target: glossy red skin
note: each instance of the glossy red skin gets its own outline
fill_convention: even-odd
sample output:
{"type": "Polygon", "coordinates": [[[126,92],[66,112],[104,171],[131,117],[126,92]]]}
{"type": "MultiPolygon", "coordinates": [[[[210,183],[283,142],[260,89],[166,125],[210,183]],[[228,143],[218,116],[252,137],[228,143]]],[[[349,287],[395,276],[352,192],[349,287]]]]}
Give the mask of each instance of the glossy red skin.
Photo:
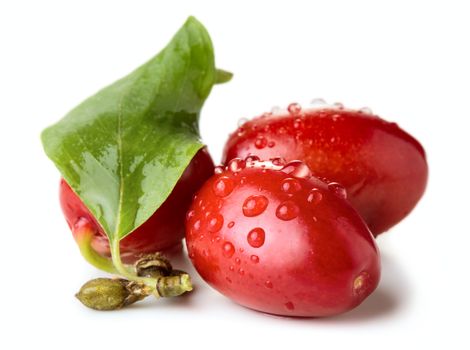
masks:
{"type": "Polygon", "coordinates": [[[338,109],[312,109],[304,111],[298,115],[286,114],[274,117],[258,117],[246,123],[229,137],[224,149],[223,163],[235,157],[243,158],[250,154],[256,154],[262,159],[280,156],[288,160],[298,159],[306,163],[318,177],[341,183],[347,190],[349,200],[362,216],[375,236],[389,229],[409,214],[423,195],[427,183],[428,169],[424,149],[417,140],[401,129],[394,123],[390,123],[376,116],[350,110],[338,109]],[[258,138],[264,138],[265,142],[258,142],[258,148],[255,144],[258,138]]]}
{"type": "MultiPolygon", "coordinates": [[[[121,256],[125,262],[133,262],[141,253],[151,253],[180,245],[184,234],[184,221],[185,215],[194,194],[207,179],[213,174],[214,164],[205,147],[199,151],[192,160],[177,183],[171,194],[161,206],[148,220],[120,242],[121,256]]],[[[109,242],[103,230],[80,199],[62,178],[60,184],[60,203],[67,222],[71,229],[80,218],[85,218],[93,222],[95,229],[95,235],[92,241],[92,246],[100,255],[110,257],[109,242]]],[[[76,232],[72,232],[77,240],[76,232]]]]}
{"type": "Polygon", "coordinates": [[[236,302],[249,308],[272,314],[292,316],[313,317],[334,315],[350,310],[362,302],[377,286],[380,276],[380,266],[379,255],[374,238],[361,218],[348,202],[328,189],[326,184],[315,178],[298,179],[302,189],[292,195],[281,191],[281,182],[291,176],[278,170],[255,168],[247,168],[235,175],[227,170],[209,179],[199,191],[188,213],[186,223],[186,242],[190,258],[201,277],[218,291],[236,302]],[[242,207],[246,198],[253,195],[264,195],[268,200],[268,205],[260,215],[249,217],[244,215],[242,207]],[[287,222],[276,217],[276,207],[286,200],[293,201],[299,208],[298,216],[287,222]],[[227,176],[233,181],[234,189],[227,197],[216,196],[213,188],[222,176],[227,176]],[[262,246],[254,247],[248,243],[248,233],[257,226],[265,230],[265,240],[262,246]],[[306,200],[312,187],[319,189],[324,198],[314,206],[306,200]],[[361,288],[354,288],[354,281],[362,272],[366,277],[361,288]],[[214,217],[223,218],[223,226],[214,225],[214,217]],[[233,244],[233,255],[227,254],[227,243],[233,244]],[[254,256],[260,259],[256,264],[254,256]]]}

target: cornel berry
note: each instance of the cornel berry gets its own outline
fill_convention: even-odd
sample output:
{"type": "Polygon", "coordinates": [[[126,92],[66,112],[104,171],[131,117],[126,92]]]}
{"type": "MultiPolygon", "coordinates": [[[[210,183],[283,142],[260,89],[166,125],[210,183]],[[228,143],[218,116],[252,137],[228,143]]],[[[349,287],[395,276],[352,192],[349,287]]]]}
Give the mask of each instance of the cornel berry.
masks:
{"type": "MultiPolygon", "coordinates": [[[[239,157],[243,158],[253,153],[264,159],[281,156],[288,160],[301,160],[311,169],[316,176],[342,184],[336,190],[348,199],[364,219],[375,236],[387,230],[408,215],[423,195],[427,183],[428,169],[424,149],[418,141],[395,124],[386,121],[372,114],[368,108],[357,111],[344,109],[340,103],[333,107],[302,110],[299,104],[291,104],[286,112],[273,115],[269,113],[245,122],[230,136],[225,146],[223,162],[228,163],[232,158],[239,157]]],[[[333,188],[337,184],[329,184],[333,188]]]]}
{"type": "Polygon", "coordinates": [[[259,161],[255,156],[244,160],[233,158],[225,168],[219,167],[215,175],[206,182],[195,197],[186,220],[186,242],[190,258],[201,277],[220,292],[240,304],[250,308],[273,314],[296,316],[324,316],[342,313],[360,304],[377,286],[380,275],[379,254],[372,235],[362,219],[346,200],[339,185],[330,186],[311,175],[309,168],[304,163],[297,161],[285,163],[279,157],[275,162],[259,161]],[[217,217],[217,226],[212,222],[217,217]]]}

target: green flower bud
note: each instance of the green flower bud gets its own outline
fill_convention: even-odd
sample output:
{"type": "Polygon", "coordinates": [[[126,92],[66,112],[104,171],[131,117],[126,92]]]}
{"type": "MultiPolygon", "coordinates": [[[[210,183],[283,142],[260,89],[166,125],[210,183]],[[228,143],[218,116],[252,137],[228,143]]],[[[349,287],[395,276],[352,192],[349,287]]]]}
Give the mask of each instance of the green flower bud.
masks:
{"type": "Polygon", "coordinates": [[[98,278],[89,281],[82,286],[76,297],[87,307],[97,310],[116,310],[143,299],[151,293],[145,285],[140,283],[121,279],[98,278]]]}

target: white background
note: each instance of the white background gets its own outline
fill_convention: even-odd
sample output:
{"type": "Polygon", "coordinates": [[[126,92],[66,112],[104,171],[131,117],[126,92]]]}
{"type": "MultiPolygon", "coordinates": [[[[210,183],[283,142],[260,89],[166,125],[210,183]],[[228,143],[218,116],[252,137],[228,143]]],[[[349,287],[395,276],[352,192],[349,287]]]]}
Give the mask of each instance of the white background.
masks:
{"type": "Polygon", "coordinates": [[[470,247],[468,166],[470,145],[468,131],[470,88],[470,12],[463,1],[323,1],[249,2],[151,1],[79,1],[5,1],[0,4],[0,238],[1,279],[0,298],[0,349],[39,348],[153,348],[262,348],[287,347],[359,349],[436,346],[457,349],[470,348],[468,331],[470,247]],[[216,160],[220,160],[221,149],[228,133],[234,129],[239,118],[257,115],[276,105],[284,106],[293,101],[305,102],[318,96],[354,108],[367,106],[387,120],[395,121],[421,141],[427,152],[431,175],[424,198],[408,218],[377,240],[383,257],[383,276],[379,289],[358,308],[346,314],[328,319],[292,319],[265,315],[236,305],[203,283],[182,257],[175,264],[192,271],[197,290],[180,300],[151,300],[119,312],[98,313],[85,308],[72,296],[87,279],[104,275],[82,260],[58,207],[57,190],[59,174],[43,153],[38,133],[89,95],[127,73],[159,51],[190,14],[195,16],[206,25],[214,42],[217,65],[236,74],[230,84],[215,87],[202,113],[202,134],[216,160]]]}

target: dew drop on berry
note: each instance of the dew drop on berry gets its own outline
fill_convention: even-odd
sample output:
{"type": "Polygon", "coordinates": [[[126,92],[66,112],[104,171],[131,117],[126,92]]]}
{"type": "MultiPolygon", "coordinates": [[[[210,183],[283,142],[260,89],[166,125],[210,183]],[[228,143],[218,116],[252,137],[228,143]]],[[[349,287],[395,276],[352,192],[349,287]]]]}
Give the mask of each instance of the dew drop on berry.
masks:
{"type": "Polygon", "coordinates": [[[212,188],[215,195],[219,197],[225,197],[229,195],[233,190],[234,188],[234,184],[233,180],[228,177],[224,176],[219,178],[213,183],[213,184],[212,188]]]}
{"type": "Polygon", "coordinates": [[[313,107],[322,107],[326,105],[327,105],[327,103],[324,99],[320,98],[315,98],[310,101],[310,105],[313,107]]]}
{"type": "Polygon", "coordinates": [[[271,158],[270,161],[271,161],[273,165],[278,166],[284,166],[286,164],[286,160],[284,158],[280,157],[273,157],[275,158],[271,158]]]}
{"type": "Polygon", "coordinates": [[[245,272],[243,268],[239,268],[238,272],[242,277],[245,273],[245,272]]]}
{"type": "Polygon", "coordinates": [[[234,271],[234,266],[232,265],[230,265],[229,269],[230,271],[234,271]]]}
{"type": "Polygon", "coordinates": [[[253,229],[249,232],[247,236],[247,240],[251,247],[258,248],[260,247],[264,244],[265,240],[265,232],[262,228],[258,227],[253,229]]]}
{"type": "Polygon", "coordinates": [[[368,107],[364,107],[359,110],[360,113],[369,115],[373,114],[372,110],[368,107]]]}
{"type": "Polygon", "coordinates": [[[235,252],[235,249],[232,243],[229,242],[225,242],[222,246],[223,254],[226,258],[231,258],[235,252]]]}
{"type": "Polygon", "coordinates": [[[243,214],[248,217],[251,217],[259,215],[264,212],[268,205],[268,200],[265,196],[261,195],[252,195],[254,196],[249,196],[244,202],[242,208],[243,214]]]}
{"type": "Polygon", "coordinates": [[[228,277],[226,277],[226,281],[229,283],[232,283],[232,280],[228,277]]]}
{"type": "Polygon", "coordinates": [[[275,142],[273,141],[269,141],[267,145],[270,149],[271,148],[275,146],[275,142]]]}
{"type": "Polygon", "coordinates": [[[301,184],[300,183],[297,179],[293,178],[287,178],[282,181],[281,187],[282,191],[289,194],[293,194],[301,190],[302,188],[301,184]]]}
{"type": "Polygon", "coordinates": [[[245,158],[245,161],[246,163],[251,162],[249,163],[260,161],[260,158],[258,156],[251,154],[249,155],[245,158]]]}
{"type": "Polygon", "coordinates": [[[328,184],[328,189],[331,191],[336,195],[341,198],[346,199],[347,197],[347,192],[345,188],[341,184],[334,182],[332,182],[328,184]]]}
{"type": "Polygon", "coordinates": [[[235,224],[234,221],[230,221],[227,226],[228,228],[232,228],[235,224]]]}
{"type": "Polygon", "coordinates": [[[246,167],[246,161],[239,158],[233,158],[228,164],[228,168],[232,173],[236,173],[241,171],[242,170],[246,167]]]}
{"type": "Polygon", "coordinates": [[[240,137],[244,135],[245,133],[245,129],[243,127],[239,127],[237,130],[237,136],[240,137]]]}
{"type": "Polygon", "coordinates": [[[288,221],[294,219],[298,216],[299,212],[299,208],[294,202],[290,201],[287,201],[282,203],[277,207],[276,212],[276,216],[280,219],[286,221],[288,221]]]}
{"type": "Polygon", "coordinates": [[[313,188],[309,193],[307,197],[307,202],[313,205],[316,205],[322,201],[323,196],[320,190],[316,188],[313,188]]]}
{"type": "Polygon", "coordinates": [[[217,232],[222,228],[224,221],[223,217],[221,214],[217,213],[210,213],[207,218],[207,230],[212,233],[216,233],[217,232]]]}
{"type": "Polygon", "coordinates": [[[193,210],[191,210],[187,212],[186,216],[186,220],[190,220],[191,219],[195,216],[195,211],[193,210]]]}
{"type": "Polygon", "coordinates": [[[239,265],[241,264],[241,259],[237,257],[235,260],[235,263],[239,265]]]}
{"type": "Polygon", "coordinates": [[[255,264],[259,263],[259,257],[256,255],[251,255],[250,258],[251,262],[255,264]]]}
{"type": "Polygon", "coordinates": [[[219,174],[223,173],[224,169],[223,167],[219,165],[218,167],[217,165],[214,169],[214,174],[218,175],[219,174]]]}
{"type": "Polygon", "coordinates": [[[278,115],[282,113],[282,108],[281,108],[278,106],[273,106],[271,109],[271,114],[274,115],[278,115]]]}
{"type": "Polygon", "coordinates": [[[240,118],[237,123],[238,128],[239,127],[242,127],[247,121],[248,123],[248,119],[246,118],[240,118]]]}
{"type": "Polygon", "coordinates": [[[290,103],[287,108],[288,112],[292,115],[296,115],[300,113],[302,108],[301,108],[300,104],[296,103],[290,103]]]}
{"type": "Polygon", "coordinates": [[[199,231],[201,227],[201,220],[199,219],[195,221],[192,226],[192,232],[195,233],[199,232],[199,231]]]}
{"type": "Polygon", "coordinates": [[[297,178],[303,178],[307,179],[311,177],[312,176],[311,172],[309,168],[306,164],[301,161],[297,160],[293,160],[295,161],[291,161],[282,167],[281,171],[282,171],[287,174],[288,174],[297,178]]]}
{"type": "Polygon", "coordinates": [[[300,118],[296,118],[293,123],[294,130],[295,129],[299,129],[302,125],[302,120],[300,118]]]}
{"type": "Polygon", "coordinates": [[[340,109],[344,109],[344,105],[343,104],[339,102],[335,102],[333,105],[335,108],[340,109]]]}
{"type": "Polygon", "coordinates": [[[267,143],[267,141],[265,137],[263,136],[258,136],[255,141],[255,147],[258,149],[262,149],[266,147],[267,143]]]}
{"type": "Polygon", "coordinates": [[[266,280],[264,284],[265,284],[266,288],[272,289],[273,288],[273,284],[270,280],[266,280]]]}

